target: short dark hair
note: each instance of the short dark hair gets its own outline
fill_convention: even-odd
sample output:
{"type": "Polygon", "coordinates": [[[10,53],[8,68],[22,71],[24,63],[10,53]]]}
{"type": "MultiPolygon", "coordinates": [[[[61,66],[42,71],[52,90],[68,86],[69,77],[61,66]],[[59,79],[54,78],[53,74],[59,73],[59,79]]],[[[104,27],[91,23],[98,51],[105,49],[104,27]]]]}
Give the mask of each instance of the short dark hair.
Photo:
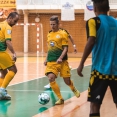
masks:
{"type": "Polygon", "coordinates": [[[109,0],[92,0],[92,1],[97,8],[100,12],[108,12],[110,8],[109,7],[109,0]]]}
{"type": "Polygon", "coordinates": [[[56,21],[57,25],[59,23],[59,19],[57,15],[53,15],[50,19],[50,21],[56,21]]]}
{"type": "Polygon", "coordinates": [[[16,12],[12,12],[8,15],[7,19],[10,17],[14,18],[15,17],[18,15],[18,16],[20,15],[16,12]]]}

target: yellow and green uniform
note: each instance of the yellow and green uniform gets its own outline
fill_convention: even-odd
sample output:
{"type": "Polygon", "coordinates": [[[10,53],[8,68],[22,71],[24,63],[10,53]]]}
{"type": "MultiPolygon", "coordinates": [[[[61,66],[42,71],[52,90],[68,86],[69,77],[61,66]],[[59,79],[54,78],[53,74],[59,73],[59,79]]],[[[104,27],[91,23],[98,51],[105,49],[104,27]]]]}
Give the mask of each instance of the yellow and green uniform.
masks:
{"type": "Polygon", "coordinates": [[[11,32],[12,30],[11,25],[10,27],[6,21],[3,22],[1,22],[0,25],[0,51],[5,51],[7,47],[6,42],[6,40],[11,40],[11,32]]]}
{"type": "Polygon", "coordinates": [[[10,67],[14,64],[14,60],[13,62],[12,59],[10,55],[9,56],[8,52],[6,52],[7,47],[6,42],[6,40],[11,40],[11,36],[12,28],[7,22],[8,21],[2,21],[4,22],[0,22],[0,69],[6,69],[10,67]]]}
{"type": "Polygon", "coordinates": [[[70,35],[68,31],[64,29],[60,28],[59,30],[61,30],[67,34],[67,37],[71,36],[70,35]]]}
{"type": "Polygon", "coordinates": [[[67,54],[65,55],[61,64],[56,63],[57,60],[61,55],[63,51],[63,47],[66,46],[68,46],[68,34],[62,30],[60,29],[56,32],[54,32],[50,31],[47,36],[48,40],[47,39],[48,49],[47,64],[47,65],[45,72],[46,76],[47,74],[47,73],[51,72],[55,74],[57,76],[60,71],[60,76],[63,77],[68,77],[72,76],[70,74],[70,70],[69,65],[67,61],[68,57],[67,58],[67,54]]]}
{"type": "MultiPolygon", "coordinates": [[[[68,46],[68,38],[66,33],[61,30],[56,31],[58,32],[52,32],[52,30],[49,34],[48,32],[47,38],[48,38],[47,42],[48,46],[48,55],[47,60],[48,62],[55,61],[59,58],[63,51],[63,47],[66,46],[68,46]]],[[[67,53],[64,58],[63,59],[63,60],[67,60],[67,53]]]]}

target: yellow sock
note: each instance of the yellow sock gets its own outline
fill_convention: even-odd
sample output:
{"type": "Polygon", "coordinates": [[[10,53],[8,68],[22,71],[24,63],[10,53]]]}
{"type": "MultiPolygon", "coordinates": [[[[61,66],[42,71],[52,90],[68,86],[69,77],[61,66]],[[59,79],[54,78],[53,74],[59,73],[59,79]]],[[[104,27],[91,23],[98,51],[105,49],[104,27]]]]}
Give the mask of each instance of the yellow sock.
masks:
{"type": "Polygon", "coordinates": [[[2,88],[6,88],[10,82],[13,78],[15,74],[14,72],[10,71],[6,74],[6,75],[3,82],[1,86],[2,88]]]}
{"type": "Polygon", "coordinates": [[[74,90],[73,80],[72,82],[71,80],[71,84],[68,86],[72,89],[70,90],[74,90]]]}
{"type": "Polygon", "coordinates": [[[0,78],[0,88],[4,80],[4,78],[0,78]]]}
{"type": "Polygon", "coordinates": [[[51,82],[50,85],[52,89],[55,93],[59,99],[63,99],[61,93],[60,94],[60,89],[57,83],[54,81],[55,82],[51,82]]]}

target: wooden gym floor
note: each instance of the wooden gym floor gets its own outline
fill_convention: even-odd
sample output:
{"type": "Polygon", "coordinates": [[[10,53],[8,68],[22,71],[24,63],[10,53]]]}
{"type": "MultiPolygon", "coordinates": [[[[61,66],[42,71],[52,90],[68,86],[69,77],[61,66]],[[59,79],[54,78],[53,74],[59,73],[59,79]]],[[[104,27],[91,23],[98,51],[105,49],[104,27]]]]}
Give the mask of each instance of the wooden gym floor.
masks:
{"type": "MultiPolygon", "coordinates": [[[[84,70],[83,69],[84,77],[82,78],[77,75],[76,69],[78,66],[80,60],[81,59],[77,57],[73,58],[73,57],[68,59],[69,63],[72,68],[71,72],[72,76],[71,78],[77,88],[81,93],[81,94],[80,98],[76,98],[71,91],[68,86],[65,85],[62,79],[63,78],[58,77],[57,80],[58,85],[60,86],[61,92],[65,100],[65,104],[56,106],[54,104],[57,99],[56,95],[55,95],[51,89],[48,90],[44,89],[44,85],[48,84],[48,80],[47,77],[45,77],[44,73],[45,67],[43,63],[45,59],[43,56],[38,57],[34,56],[30,57],[25,55],[23,56],[18,57],[16,64],[18,69],[18,72],[7,88],[8,92],[12,97],[13,98],[9,101],[0,101],[0,117],[89,117],[89,102],[87,102],[87,90],[89,81],[91,64],[91,58],[87,59],[84,70]],[[50,96],[50,101],[47,105],[42,105],[38,103],[38,96],[41,92],[45,92],[49,94],[50,96]]],[[[113,102],[111,94],[109,87],[106,94],[106,95],[104,99],[103,104],[101,108],[101,117],[117,117],[117,111],[113,102]]]]}

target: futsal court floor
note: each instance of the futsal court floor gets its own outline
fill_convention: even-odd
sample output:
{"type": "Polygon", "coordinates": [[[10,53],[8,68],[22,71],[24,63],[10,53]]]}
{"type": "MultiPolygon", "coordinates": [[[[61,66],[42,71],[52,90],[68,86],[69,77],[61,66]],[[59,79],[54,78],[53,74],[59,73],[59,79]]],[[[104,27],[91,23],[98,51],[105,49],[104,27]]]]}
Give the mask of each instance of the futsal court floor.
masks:
{"type": "MultiPolygon", "coordinates": [[[[71,73],[72,74],[71,78],[77,88],[81,93],[81,94],[80,98],[76,98],[72,92],[67,85],[65,85],[62,78],[58,77],[56,81],[57,81],[58,85],[60,86],[61,92],[65,100],[65,104],[63,105],[57,105],[55,106],[54,104],[57,99],[56,95],[55,95],[51,89],[45,90],[44,86],[49,83],[47,78],[44,74],[45,67],[43,63],[45,59],[42,55],[42,57],[35,57],[21,56],[23,57],[18,57],[16,64],[18,69],[18,72],[7,88],[9,94],[11,95],[12,99],[9,101],[0,101],[0,117],[89,117],[89,110],[90,106],[88,101],[87,103],[87,90],[89,81],[91,64],[91,58],[88,58],[86,62],[85,63],[85,67],[83,71],[84,77],[80,77],[77,75],[76,68],[77,68],[79,64],[80,58],[68,58],[69,64],[72,68],[71,73]],[[42,105],[38,103],[38,95],[43,92],[45,92],[49,94],[50,98],[50,102],[46,105],[42,105]]],[[[101,117],[117,117],[117,111],[114,104],[112,100],[112,96],[111,95],[109,87],[101,108],[101,117]]]]}

